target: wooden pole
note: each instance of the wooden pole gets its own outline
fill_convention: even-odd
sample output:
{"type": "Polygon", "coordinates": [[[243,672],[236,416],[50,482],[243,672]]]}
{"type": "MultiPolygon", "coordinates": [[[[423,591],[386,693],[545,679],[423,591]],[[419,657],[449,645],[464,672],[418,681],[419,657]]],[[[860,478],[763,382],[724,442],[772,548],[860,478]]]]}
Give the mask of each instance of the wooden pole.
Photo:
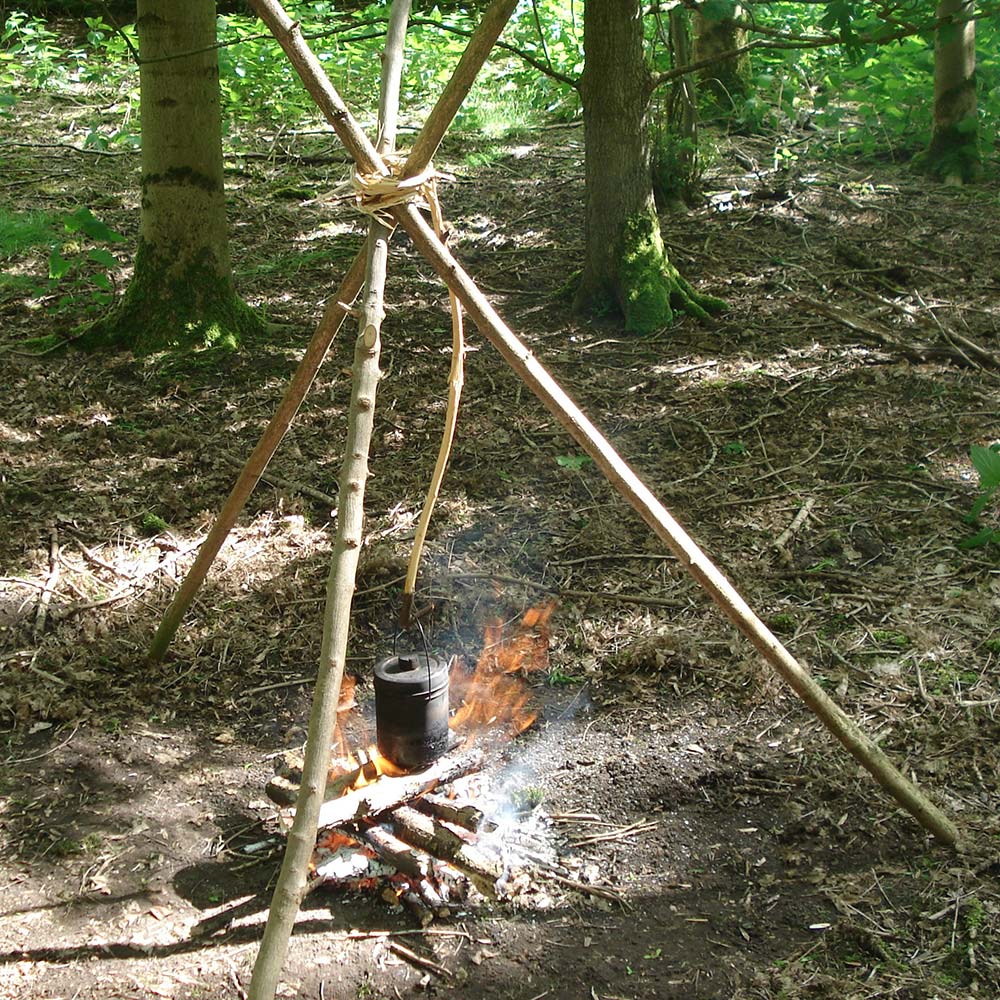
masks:
{"type": "MultiPolygon", "coordinates": [[[[294,418],[348,312],[362,285],[368,251],[362,247],[326,310],[275,413],[247,461],[232,490],[161,622],[147,653],[147,658],[154,662],[162,659],[194,598],[247,501],[267,467],[294,418]]],[[[517,0],[495,0],[483,16],[457,66],[430,114],[407,158],[403,171],[403,177],[415,176],[426,168],[496,41],[516,6],[517,0]]]]}
{"type": "MultiPolygon", "coordinates": [[[[365,491],[379,372],[380,340],[390,227],[373,216],[369,226],[364,299],[356,344],[345,454],[340,476],[337,529],[327,587],[321,653],[295,814],[249,989],[249,1000],[270,1000],[274,998],[299,906],[307,887],[309,865],[314,850],[327,779],[331,744],[335,734],[340,689],[345,665],[351,608],[362,541],[365,491]]],[[[379,119],[380,131],[379,154],[392,153],[395,144],[400,81],[410,0],[393,0],[383,58],[379,119]]]]}
{"type": "MultiPolygon", "coordinates": [[[[634,508],[724,612],[843,745],[897,801],[942,843],[954,845],[959,837],[956,827],[912,782],[908,780],[815,681],[762,622],[733,587],[609,443],[502,320],[412,204],[395,207],[390,211],[459,300],[483,334],[604,473],[611,484],[634,508]]],[[[282,11],[285,20],[278,36],[307,87],[347,149],[366,173],[386,168],[372,160],[370,143],[357,141],[358,127],[297,29],[282,11]]],[[[279,6],[272,0],[254,0],[257,8],[279,6]]]]}
{"type": "Polygon", "coordinates": [[[210,568],[293,420],[349,310],[362,285],[365,271],[366,251],[363,247],[355,258],[334,298],[329,302],[300,363],[285,391],[282,400],[239,475],[227,499],[200,548],[198,554],[163,617],[147,653],[147,658],[154,662],[161,660],[210,568]]]}
{"type": "Polygon", "coordinates": [[[824,690],[763,623],[738,592],[531,353],[510,330],[414,207],[408,205],[399,210],[401,224],[442,279],[453,289],[477,327],[602,471],[610,483],[630,504],[720,608],[841,743],[914,818],[944,844],[955,845],[959,837],[956,827],[926,796],[893,765],[889,759],[824,690]]]}

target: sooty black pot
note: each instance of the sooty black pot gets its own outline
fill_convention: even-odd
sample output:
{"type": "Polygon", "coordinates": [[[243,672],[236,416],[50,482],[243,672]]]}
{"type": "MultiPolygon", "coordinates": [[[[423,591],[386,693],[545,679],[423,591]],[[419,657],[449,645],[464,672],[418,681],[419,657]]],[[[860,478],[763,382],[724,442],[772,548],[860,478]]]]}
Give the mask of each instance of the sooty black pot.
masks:
{"type": "Polygon", "coordinates": [[[374,672],[377,742],[379,752],[403,770],[416,770],[431,764],[447,751],[450,741],[448,722],[449,708],[449,663],[445,660],[428,656],[424,653],[410,653],[389,658],[376,665],[374,672]]]}

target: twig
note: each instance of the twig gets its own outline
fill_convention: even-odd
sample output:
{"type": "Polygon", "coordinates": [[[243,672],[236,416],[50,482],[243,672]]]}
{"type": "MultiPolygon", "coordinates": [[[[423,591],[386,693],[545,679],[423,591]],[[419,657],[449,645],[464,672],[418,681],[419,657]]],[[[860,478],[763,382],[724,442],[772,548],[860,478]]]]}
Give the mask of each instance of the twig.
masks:
{"type": "Polygon", "coordinates": [[[57,527],[51,526],[49,533],[49,575],[39,598],[34,627],[34,636],[38,636],[44,631],[50,602],[61,572],[59,558],[59,544],[57,527]]]}
{"type": "Polygon", "coordinates": [[[301,677],[259,686],[244,690],[241,696],[244,697],[269,691],[292,687],[315,682],[315,676],[301,677]]]}
{"type": "Polygon", "coordinates": [[[944,334],[947,342],[943,344],[904,341],[866,317],[854,315],[837,306],[803,297],[798,297],[795,302],[815,312],[835,320],[856,333],[873,340],[880,345],[896,352],[907,360],[922,363],[935,358],[949,360],[958,365],[975,368],[994,369],[1000,368],[1000,358],[966,338],[962,337],[964,351],[953,342],[960,336],[953,333],[944,334]],[[966,351],[976,356],[976,361],[971,360],[966,351]]]}
{"type": "Polygon", "coordinates": [[[597,591],[586,591],[556,587],[523,578],[487,572],[477,573],[450,574],[449,579],[455,580],[470,579],[487,579],[520,586],[561,597],[570,597],[586,599],[608,600],[647,606],[674,608],[687,607],[686,602],[633,594],[597,591]]]}
{"type": "Polygon", "coordinates": [[[792,536],[802,527],[816,503],[816,499],[810,496],[804,503],[790,524],[778,537],[774,543],[774,548],[783,549],[792,536]]]}
{"type": "Polygon", "coordinates": [[[624,906],[628,905],[622,893],[617,890],[607,887],[592,885],[562,876],[548,869],[549,868],[539,869],[543,877],[547,877],[558,883],[587,894],[615,901],[624,906]]]}
{"type": "Polygon", "coordinates": [[[131,580],[133,576],[122,571],[96,554],[93,550],[89,549],[80,539],[76,539],[76,543],[86,559],[94,564],[111,572],[122,579],[131,580]]]}
{"type": "Polygon", "coordinates": [[[0,577],[0,583],[6,583],[33,588],[44,591],[46,588],[46,584],[31,580],[14,577],[0,577]]]}
{"type": "Polygon", "coordinates": [[[551,561],[548,565],[559,566],[569,566],[600,561],[629,560],[644,560],[667,561],[674,559],[673,555],[669,553],[603,553],[598,555],[586,556],[568,560],[551,561]]]}
{"type": "MultiPolygon", "coordinates": [[[[333,496],[306,484],[284,478],[266,469],[261,475],[260,479],[274,486],[293,491],[317,500],[330,507],[332,514],[336,516],[338,501],[333,496]]],[[[245,464],[232,455],[228,454],[224,456],[227,462],[234,467],[242,469],[245,464]]]]}
{"type": "Polygon", "coordinates": [[[470,941],[476,940],[468,932],[464,931],[447,930],[432,928],[415,929],[366,931],[349,931],[342,938],[348,940],[383,939],[392,937],[413,936],[433,936],[445,938],[463,938],[470,941]]]}
{"type": "Polygon", "coordinates": [[[443,978],[449,978],[453,975],[450,970],[436,962],[422,956],[401,944],[391,940],[388,946],[390,951],[414,965],[427,970],[443,978]]]}
{"type": "Polygon", "coordinates": [[[61,743],[41,753],[21,758],[9,758],[4,761],[4,766],[19,765],[36,761],[41,759],[54,753],[68,745],[75,736],[79,729],[77,725],[70,735],[61,743]]]}
{"type": "Polygon", "coordinates": [[[578,847],[587,846],[603,842],[624,840],[630,837],[655,830],[658,826],[657,822],[638,821],[627,826],[582,838],[571,843],[571,847],[578,847]]]}

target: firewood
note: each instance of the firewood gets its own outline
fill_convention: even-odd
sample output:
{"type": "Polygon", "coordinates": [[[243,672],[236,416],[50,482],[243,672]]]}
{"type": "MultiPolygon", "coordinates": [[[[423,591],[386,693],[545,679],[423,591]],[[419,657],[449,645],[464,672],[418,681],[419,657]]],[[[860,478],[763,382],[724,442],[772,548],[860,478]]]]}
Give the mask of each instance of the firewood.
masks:
{"type": "Polygon", "coordinates": [[[426,927],[433,922],[435,915],[418,894],[414,891],[410,891],[404,892],[401,898],[403,903],[417,919],[421,927],[426,927]]]}
{"type": "Polygon", "coordinates": [[[349,792],[322,805],[319,812],[319,827],[340,826],[362,820],[393,809],[429,791],[440,784],[446,783],[480,768],[483,762],[483,752],[474,750],[457,756],[444,757],[423,771],[398,777],[383,776],[372,784],[349,792]]]}
{"type": "Polygon", "coordinates": [[[392,811],[391,816],[399,838],[447,862],[467,876],[481,893],[489,898],[497,898],[496,884],[502,873],[492,861],[475,848],[465,843],[457,834],[445,827],[441,823],[409,806],[402,806],[392,811]]]}
{"type": "Polygon", "coordinates": [[[420,880],[426,879],[431,869],[431,860],[422,852],[417,850],[395,837],[381,826],[369,825],[362,832],[364,840],[383,860],[397,868],[401,872],[420,880]]]}
{"type": "Polygon", "coordinates": [[[451,823],[455,824],[473,832],[477,832],[484,820],[484,813],[475,805],[467,800],[449,799],[439,794],[427,793],[414,803],[417,808],[424,812],[451,823]]]}
{"type": "Polygon", "coordinates": [[[424,902],[438,918],[448,918],[451,914],[450,908],[441,895],[427,878],[415,881],[414,888],[424,902]]]}
{"type": "MultiPolygon", "coordinates": [[[[282,807],[294,806],[298,797],[301,778],[301,768],[296,775],[293,770],[292,776],[278,773],[265,784],[265,792],[270,800],[282,807]]],[[[361,765],[344,772],[329,775],[324,795],[324,800],[332,800],[340,797],[358,781],[364,769],[361,765]]]]}

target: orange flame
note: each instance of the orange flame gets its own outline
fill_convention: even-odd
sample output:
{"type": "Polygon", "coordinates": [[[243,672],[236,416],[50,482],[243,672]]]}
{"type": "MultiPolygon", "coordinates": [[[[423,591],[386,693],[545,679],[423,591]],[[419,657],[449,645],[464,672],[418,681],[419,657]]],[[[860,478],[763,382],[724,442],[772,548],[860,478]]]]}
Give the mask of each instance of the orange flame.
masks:
{"type": "Polygon", "coordinates": [[[342,720],[350,711],[357,707],[355,692],[357,680],[354,676],[346,674],[342,677],[337,709],[337,720],[334,735],[334,743],[341,757],[347,755],[347,743],[343,731],[342,720]]]}
{"type": "MultiPolygon", "coordinates": [[[[331,852],[335,852],[343,848],[362,849],[362,845],[355,839],[337,830],[329,830],[323,834],[317,842],[317,848],[325,849],[331,852]]],[[[365,847],[364,851],[369,851],[365,847]]]]}
{"type": "Polygon", "coordinates": [[[554,600],[528,610],[512,636],[505,638],[503,622],[493,622],[486,629],[484,647],[474,670],[469,675],[460,664],[453,668],[450,681],[451,701],[462,703],[450,721],[453,729],[471,730],[490,728],[504,730],[512,737],[530,728],[538,714],[530,709],[531,694],[523,679],[524,674],[547,669],[550,634],[549,620],[557,604],[554,600]]]}

